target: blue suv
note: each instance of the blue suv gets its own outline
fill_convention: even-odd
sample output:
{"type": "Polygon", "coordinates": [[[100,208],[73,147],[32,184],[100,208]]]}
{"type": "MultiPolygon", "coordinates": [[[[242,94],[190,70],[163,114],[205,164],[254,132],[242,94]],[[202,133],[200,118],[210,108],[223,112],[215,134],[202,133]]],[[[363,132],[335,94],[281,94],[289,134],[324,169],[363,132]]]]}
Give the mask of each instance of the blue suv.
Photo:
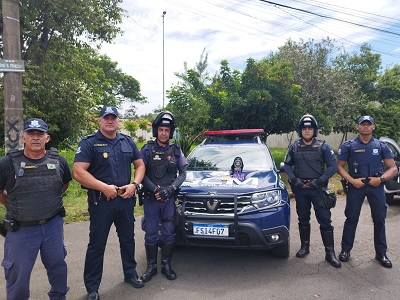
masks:
{"type": "Polygon", "coordinates": [[[176,245],[210,246],[238,248],[265,249],[270,251],[273,256],[285,258],[289,256],[290,199],[285,185],[282,181],[268,147],[264,141],[265,136],[263,129],[209,131],[205,133],[205,140],[194,149],[188,157],[187,177],[178,196],[176,245]]]}

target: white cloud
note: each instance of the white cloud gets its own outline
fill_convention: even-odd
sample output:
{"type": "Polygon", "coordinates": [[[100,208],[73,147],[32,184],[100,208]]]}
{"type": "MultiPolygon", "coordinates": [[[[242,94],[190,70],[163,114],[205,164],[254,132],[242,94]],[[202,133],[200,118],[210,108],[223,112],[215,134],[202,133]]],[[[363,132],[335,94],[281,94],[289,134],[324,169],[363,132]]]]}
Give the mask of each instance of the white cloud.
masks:
{"type": "MultiPolygon", "coordinates": [[[[183,62],[187,62],[189,67],[194,67],[205,47],[208,56],[210,73],[214,74],[218,69],[221,60],[227,59],[231,67],[240,69],[245,66],[247,58],[261,59],[284,44],[289,38],[296,41],[301,38],[305,40],[311,39],[318,40],[328,36],[345,46],[346,50],[350,52],[357,50],[362,43],[368,42],[376,52],[381,54],[385,65],[399,63],[398,46],[398,36],[387,34],[373,30],[283,7],[274,6],[258,0],[125,0],[123,6],[127,11],[128,16],[123,21],[122,28],[125,33],[122,37],[118,37],[113,45],[104,45],[101,52],[108,55],[111,59],[118,62],[118,67],[141,83],[142,94],[148,98],[149,103],[144,105],[138,104],[138,115],[148,113],[163,104],[163,35],[164,37],[164,69],[166,90],[179,79],[173,73],[183,71],[183,62]],[[163,33],[163,11],[167,11],[164,17],[164,36],[163,33]],[[392,56],[382,55],[387,52],[392,56]]],[[[370,27],[375,27],[400,34],[400,7],[396,0],[344,0],[274,0],[273,2],[355,23],[360,23],[370,27]]]]}

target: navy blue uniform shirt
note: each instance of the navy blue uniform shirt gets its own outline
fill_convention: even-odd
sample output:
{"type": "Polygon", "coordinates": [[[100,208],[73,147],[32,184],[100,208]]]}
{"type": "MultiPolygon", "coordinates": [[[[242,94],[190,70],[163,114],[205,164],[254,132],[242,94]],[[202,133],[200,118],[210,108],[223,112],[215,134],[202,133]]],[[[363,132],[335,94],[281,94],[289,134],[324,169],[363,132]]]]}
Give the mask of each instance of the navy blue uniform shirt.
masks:
{"type": "Polygon", "coordinates": [[[346,142],[340,147],[338,154],[338,160],[346,161],[348,166],[348,172],[353,178],[376,177],[381,173],[379,176],[384,172],[383,164],[383,160],[389,158],[394,158],[394,156],[387,144],[373,137],[367,144],[363,143],[358,136],[354,139],[346,142]]]}
{"type": "Polygon", "coordinates": [[[138,148],[130,136],[119,133],[118,132],[115,139],[107,139],[99,130],[95,134],[85,137],[80,143],[75,156],[74,162],[82,162],[91,163],[87,171],[97,179],[107,184],[112,185],[121,186],[129,184],[132,176],[131,165],[134,161],[141,158],[138,148]]]}

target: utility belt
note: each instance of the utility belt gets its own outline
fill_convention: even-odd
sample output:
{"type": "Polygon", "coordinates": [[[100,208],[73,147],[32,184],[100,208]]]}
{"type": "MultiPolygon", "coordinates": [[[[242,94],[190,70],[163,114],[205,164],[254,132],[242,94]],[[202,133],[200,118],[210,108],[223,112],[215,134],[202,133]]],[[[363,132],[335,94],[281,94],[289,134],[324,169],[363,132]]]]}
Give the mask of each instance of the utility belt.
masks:
{"type": "Polygon", "coordinates": [[[21,221],[5,218],[3,221],[3,227],[6,231],[10,231],[13,232],[18,231],[20,227],[31,227],[33,226],[45,224],[49,222],[59,215],[62,217],[66,217],[66,212],[64,207],[62,206],[57,214],[54,215],[48,218],[36,220],[28,221],[21,221]]]}
{"type": "MultiPolygon", "coordinates": [[[[298,178],[305,184],[309,183],[313,180],[315,179],[307,179],[306,179],[298,178]]],[[[316,179],[318,178],[314,178],[316,179]]]]}
{"type": "MultiPolygon", "coordinates": [[[[101,191],[90,189],[88,191],[88,199],[89,203],[98,205],[96,204],[101,200],[107,200],[106,196],[101,192],[101,191]]],[[[122,189],[118,188],[116,190],[118,197],[126,192],[126,189],[122,189]]]]}

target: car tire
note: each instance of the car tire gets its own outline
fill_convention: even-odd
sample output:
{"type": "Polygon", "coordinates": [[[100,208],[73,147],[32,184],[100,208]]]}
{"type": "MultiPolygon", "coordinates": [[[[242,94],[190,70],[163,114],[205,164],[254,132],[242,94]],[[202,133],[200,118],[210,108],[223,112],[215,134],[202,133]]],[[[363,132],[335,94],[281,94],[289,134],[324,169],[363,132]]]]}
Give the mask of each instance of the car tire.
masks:
{"type": "Polygon", "coordinates": [[[271,255],[275,257],[284,258],[288,258],[290,253],[290,246],[289,239],[287,242],[279,246],[275,247],[270,250],[271,255]]]}

